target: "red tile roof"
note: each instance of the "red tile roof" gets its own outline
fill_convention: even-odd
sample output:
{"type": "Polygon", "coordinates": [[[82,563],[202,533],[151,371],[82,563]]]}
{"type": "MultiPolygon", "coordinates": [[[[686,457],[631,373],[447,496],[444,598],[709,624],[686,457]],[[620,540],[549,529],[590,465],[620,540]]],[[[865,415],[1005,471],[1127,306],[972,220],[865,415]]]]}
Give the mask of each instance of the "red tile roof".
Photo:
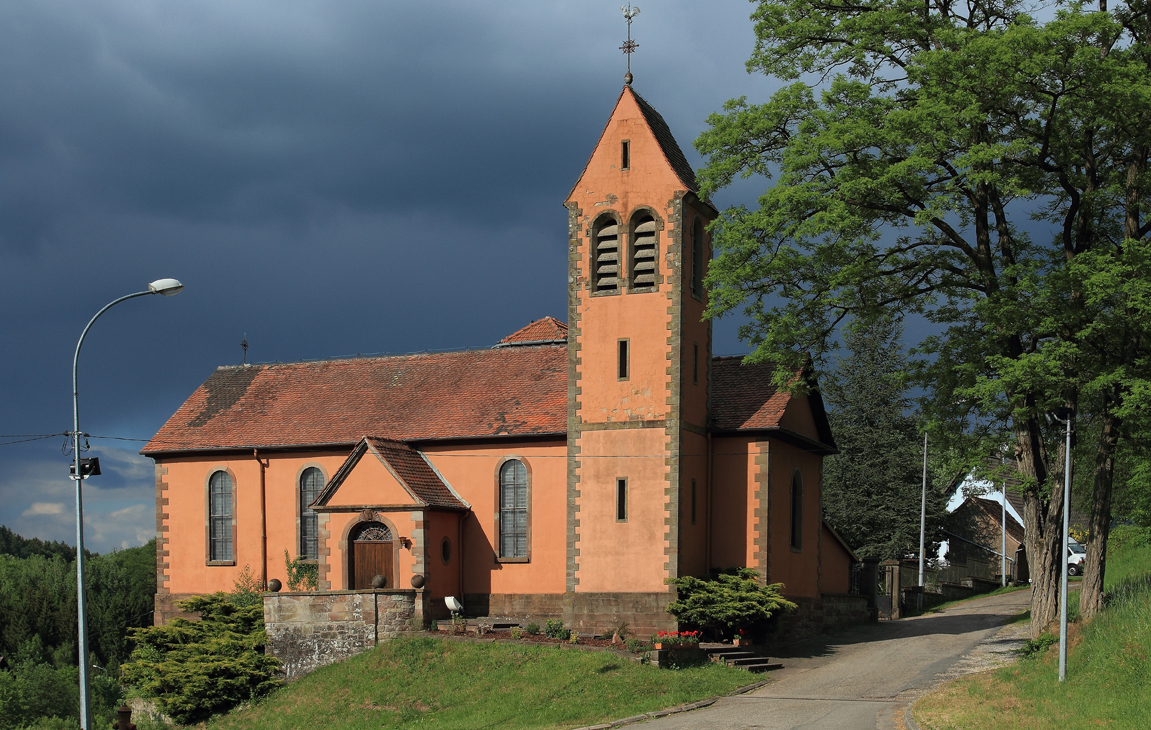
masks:
{"type": "Polygon", "coordinates": [[[332,497],[369,449],[375,451],[385,462],[401,483],[414,497],[417,502],[430,506],[464,510],[469,508],[447,484],[421,453],[401,442],[365,436],[355,447],[344,463],[317,497],[313,504],[320,507],[328,505],[332,497]]]}
{"type": "MultiPolygon", "coordinates": [[[[141,451],[155,456],[166,452],[313,446],[352,446],[366,436],[395,441],[416,441],[504,436],[562,435],[567,433],[567,347],[562,345],[525,345],[470,351],[265,365],[219,367],[186,401],[141,451]]],[[[773,387],[770,366],[741,365],[741,358],[713,358],[712,429],[723,431],[778,429],[790,396],[773,387]]],[[[809,398],[821,431],[820,442],[834,448],[819,394],[814,391],[809,398]]],[[[561,322],[547,318],[528,325],[563,326],[561,322]]]]}
{"type": "Polygon", "coordinates": [[[712,359],[712,427],[719,430],[760,429],[778,428],[790,398],[787,393],[779,392],[772,380],[774,368],[767,365],[744,365],[741,357],[718,357],[712,359]]]}
{"type": "Polygon", "coordinates": [[[198,388],[143,449],[143,453],[231,448],[353,444],[366,435],[405,441],[507,435],[566,434],[567,423],[567,348],[563,346],[535,346],[443,353],[282,364],[220,367],[198,388]]]}
{"type": "Polygon", "coordinates": [[[500,344],[512,344],[530,342],[566,342],[568,329],[567,324],[551,316],[547,316],[541,319],[534,321],[512,334],[502,339],[500,344]]]}

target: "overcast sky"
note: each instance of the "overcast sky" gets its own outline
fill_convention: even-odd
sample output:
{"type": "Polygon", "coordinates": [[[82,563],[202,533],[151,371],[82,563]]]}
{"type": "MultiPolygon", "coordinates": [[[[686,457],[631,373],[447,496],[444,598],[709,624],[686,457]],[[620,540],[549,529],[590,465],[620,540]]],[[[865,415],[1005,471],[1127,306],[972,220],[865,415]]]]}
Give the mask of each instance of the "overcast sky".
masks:
{"type": "MultiPolygon", "coordinates": [[[[21,434],[59,434],[71,428],[70,370],[73,347],[85,323],[103,305],[160,277],[177,277],[188,287],[178,297],[146,297],[120,304],[93,327],[80,359],[81,429],[95,436],[146,440],[218,365],[240,363],[245,333],[251,361],[263,362],[489,345],[541,315],[566,318],[566,195],[586,161],[622,86],[626,29],[617,0],[557,2],[401,2],[38,0],[0,4],[0,433],[0,520],[23,535],[74,542],[74,499],[60,436],[13,445],[21,434]]],[[[633,26],[635,88],[662,113],[694,166],[702,162],[691,146],[710,114],[735,95],[764,100],[775,84],[744,69],[753,41],[747,0],[648,1],[633,26]]],[[[155,533],[152,461],[137,454],[142,442],[91,439],[105,473],[85,485],[88,547],[100,551],[140,544],[155,533]]],[[[716,327],[716,352],[744,353],[731,322],[716,327]]],[[[755,199],[752,185],[717,198],[719,206],[755,199]]]]}

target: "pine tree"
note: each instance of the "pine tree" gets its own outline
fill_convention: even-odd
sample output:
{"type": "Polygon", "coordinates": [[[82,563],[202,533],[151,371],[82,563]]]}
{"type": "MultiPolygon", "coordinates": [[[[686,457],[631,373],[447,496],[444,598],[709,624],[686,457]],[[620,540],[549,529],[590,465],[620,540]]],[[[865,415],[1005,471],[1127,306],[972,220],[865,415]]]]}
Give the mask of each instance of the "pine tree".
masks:
{"type": "MultiPolygon", "coordinates": [[[[895,319],[885,317],[873,322],[856,322],[843,332],[848,355],[839,359],[835,370],[823,381],[821,389],[829,407],[829,418],[840,454],[825,459],[822,492],[825,518],[860,556],[894,559],[918,556],[922,475],[922,438],[917,417],[908,414],[913,406],[905,384],[906,357],[900,345],[902,327],[895,319]]],[[[945,505],[940,490],[929,490],[926,554],[933,555],[938,546],[934,526],[938,524],[945,505]]]]}

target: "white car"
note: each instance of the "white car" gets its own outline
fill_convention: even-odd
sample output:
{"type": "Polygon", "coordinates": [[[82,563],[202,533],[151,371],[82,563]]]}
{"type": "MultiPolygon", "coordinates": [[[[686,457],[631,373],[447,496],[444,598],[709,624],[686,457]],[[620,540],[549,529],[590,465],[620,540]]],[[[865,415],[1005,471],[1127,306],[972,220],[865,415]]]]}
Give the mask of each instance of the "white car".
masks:
{"type": "Polygon", "coordinates": [[[1083,570],[1083,564],[1086,555],[1086,551],[1085,547],[1073,539],[1069,539],[1067,561],[1068,559],[1068,576],[1078,576],[1082,574],[1083,570]]]}

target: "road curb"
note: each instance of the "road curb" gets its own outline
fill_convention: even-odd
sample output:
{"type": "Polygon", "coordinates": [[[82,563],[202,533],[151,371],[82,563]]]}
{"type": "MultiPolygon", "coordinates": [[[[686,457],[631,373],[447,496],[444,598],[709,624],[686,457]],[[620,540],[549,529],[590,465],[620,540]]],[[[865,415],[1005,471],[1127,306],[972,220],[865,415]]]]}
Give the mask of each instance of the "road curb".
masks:
{"type": "Polygon", "coordinates": [[[643,714],[604,723],[580,727],[572,730],[607,730],[654,719],[704,708],[712,705],[725,697],[732,697],[742,695],[769,684],[772,680],[763,680],[738,688],[724,695],[719,695],[702,700],[670,708],[648,712],[643,714]]]}

